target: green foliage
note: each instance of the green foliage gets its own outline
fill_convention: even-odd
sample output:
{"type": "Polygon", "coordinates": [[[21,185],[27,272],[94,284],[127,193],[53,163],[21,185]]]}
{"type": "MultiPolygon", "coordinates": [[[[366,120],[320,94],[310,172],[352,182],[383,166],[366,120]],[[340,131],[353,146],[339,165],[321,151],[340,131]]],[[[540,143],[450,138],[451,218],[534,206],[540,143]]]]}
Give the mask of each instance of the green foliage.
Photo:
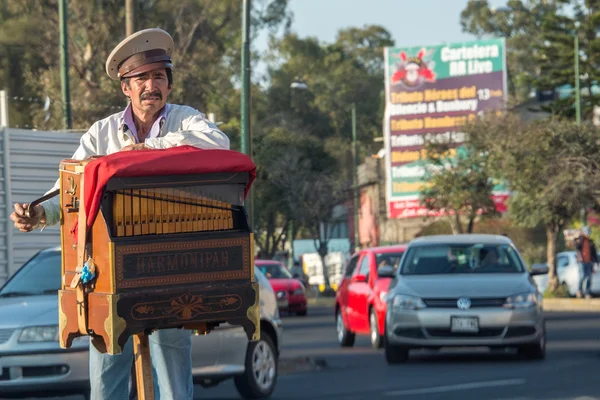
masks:
{"type": "MultiPolygon", "coordinates": [[[[280,40],[273,40],[268,58],[270,65],[269,110],[273,115],[293,109],[295,119],[299,120],[306,131],[326,141],[334,140],[345,145],[338,148],[334,155],[348,172],[351,162],[346,149],[350,147],[351,135],[351,105],[356,103],[357,115],[357,131],[360,156],[367,156],[378,150],[372,139],[381,136],[381,122],[383,118],[383,47],[394,45],[390,33],[380,26],[366,26],[362,28],[351,28],[339,31],[336,42],[329,44],[320,44],[314,37],[302,39],[293,34],[286,35],[280,40]],[[290,84],[299,79],[308,84],[308,90],[290,89],[290,84]]],[[[351,176],[347,171],[345,178],[350,180],[351,176]]]]}
{"type": "MultiPolygon", "coordinates": [[[[487,0],[470,0],[461,14],[461,23],[465,32],[469,32],[479,36],[487,34],[507,38],[507,62],[510,94],[520,101],[526,100],[532,90],[541,90],[554,89],[566,85],[575,87],[574,52],[574,35],[579,37],[582,117],[590,119],[594,105],[600,105],[600,97],[592,91],[592,86],[600,81],[600,36],[597,29],[600,24],[600,7],[597,0],[509,0],[506,8],[495,10],[491,8],[487,0]]],[[[557,99],[541,109],[564,117],[575,118],[574,96],[564,99],[557,99]]]]}
{"type": "MultiPolygon", "coordinates": [[[[175,44],[173,54],[175,83],[169,101],[189,105],[205,112],[214,112],[220,121],[226,121],[222,128],[235,141],[239,135],[239,93],[235,85],[240,68],[241,28],[241,2],[234,0],[184,0],[173,2],[166,0],[136,1],[135,20],[136,30],[152,27],[163,28],[172,34],[175,44]]],[[[43,110],[43,101],[29,102],[19,100],[10,106],[11,125],[28,125],[43,129],[58,129],[62,127],[62,108],[60,90],[58,16],[56,2],[45,0],[5,0],[0,27],[0,87],[7,87],[10,97],[42,99],[49,95],[51,105],[48,113],[43,110]]],[[[96,120],[121,110],[127,105],[118,83],[110,80],[104,72],[105,59],[115,45],[125,37],[125,14],[122,0],[88,1],[67,1],[71,102],[74,128],[85,130],[96,120]]],[[[281,27],[289,27],[291,16],[288,10],[288,0],[253,0],[252,32],[256,35],[266,29],[275,30],[281,27]]]]}
{"type": "Polygon", "coordinates": [[[578,215],[582,207],[594,207],[597,203],[598,169],[600,165],[600,133],[598,129],[587,125],[577,126],[572,122],[554,118],[526,123],[513,114],[506,114],[499,117],[493,114],[485,116],[466,128],[470,138],[488,148],[488,161],[492,175],[498,179],[508,182],[511,192],[509,207],[511,217],[522,226],[530,227],[545,226],[547,241],[547,262],[550,267],[549,280],[549,287],[552,292],[557,286],[555,258],[557,242],[563,228],[578,215]]]}
{"type": "Polygon", "coordinates": [[[537,65],[531,61],[535,46],[543,42],[540,32],[540,27],[546,17],[553,15],[558,11],[560,1],[554,0],[508,0],[505,8],[497,9],[492,8],[487,0],[470,0],[461,13],[461,24],[465,32],[471,33],[479,37],[489,35],[506,38],[507,44],[508,87],[510,95],[519,101],[523,101],[527,99],[531,90],[535,89],[531,77],[536,76],[538,72],[537,65]]]}
{"type": "Polygon", "coordinates": [[[549,298],[547,299],[556,298],[571,298],[568,288],[565,284],[560,284],[556,289],[551,291],[549,290],[544,291],[543,296],[543,298],[549,298]]]}
{"type": "Polygon", "coordinates": [[[496,208],[491,196],[494,184],[490,177],[486,152],[467,141],[468,142],[457,148],[451,143],[428,143],[425,150],[428,155],[427,173],[425,179],[427,183],[420,196],[420,201],[430,210],[447,212],[454,216],[453,230],[457,233],[472,233],[474,222],[478,215],[496,215],[496,208]],[[467,220],[466,226],[462,227],[461,216],[467,220]]]}

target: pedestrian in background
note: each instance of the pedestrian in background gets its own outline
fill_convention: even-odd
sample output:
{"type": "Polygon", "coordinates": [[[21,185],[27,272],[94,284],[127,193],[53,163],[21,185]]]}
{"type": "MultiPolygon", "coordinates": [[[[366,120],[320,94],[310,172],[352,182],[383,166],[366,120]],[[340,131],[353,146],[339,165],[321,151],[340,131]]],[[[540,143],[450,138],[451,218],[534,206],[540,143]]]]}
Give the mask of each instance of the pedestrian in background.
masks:
{"type": "Polygon", "coordinates": [[[577,293],[578,299],[585,295],[585,298],[591,298],[591,292],[590,294],[592,276],[594,264],[598,263],[598,258],[594,242],[590,237],[590,230],[587,226],[582,229],[581,234],[575,241],[575,245],[577,250],[577,258],[580,265],[580,276],[579,289],[577,293]]]}

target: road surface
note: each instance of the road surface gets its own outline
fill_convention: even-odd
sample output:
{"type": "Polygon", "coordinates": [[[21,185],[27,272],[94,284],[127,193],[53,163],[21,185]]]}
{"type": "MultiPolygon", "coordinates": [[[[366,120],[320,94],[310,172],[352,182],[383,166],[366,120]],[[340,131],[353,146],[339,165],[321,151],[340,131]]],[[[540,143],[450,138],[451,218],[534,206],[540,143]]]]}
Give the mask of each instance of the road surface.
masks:
{"type": "MultiPolygon", "coordinates": [[[[338,399],[357,400],[361,399],[462,400],[524,400],[528,399],[551,400],[600,400],[600,313],[547,313],[547,328],[548,332],[547,357],[545,361],[528,361],[508,353],[491,353],[486,350],[444,350],[437,352],[414,351],[406,365],[387,366],[382,350],[372,351],[367,337],[357,337],[355,347],[348,349],[341,349],[336,343],[334,320],[330,308],[310,309],[308,317],[285,317],[282,357],[308,356],[325,359],[327,366],[319,371],[281,375],[272,399],[338,399]]],[[[232,382],[224,382],[216,388],[204,389],[197,386],[196,399],[239,399],[232,382]]]]}
{"type": "MultiPolygon", "coordinates": [[[[491,353],[477,349],[411,353],[408,364],[397,366],[387,366],[382,351],[371,350],[367,337],[357,337],[355,347],[343,349],[338,346],[335,337],[335,327],[331,308],[311,308],[307,317],[284,317],[284,335],[281,356],[286,359],[307,356],[326,361],[323,369],[281,374],[272,399],[351,400],[374,399],[451,400],[600,400],[600,313],[547,313],[548,353],[545,361],[528,361],[506,353],[491,353]]],[[[209,390],[196,385],[196,400],[239,400],[232,381],[227,381],[209,390]]],[[[81,400],[76,395],[53,400],[81,400]]]]}

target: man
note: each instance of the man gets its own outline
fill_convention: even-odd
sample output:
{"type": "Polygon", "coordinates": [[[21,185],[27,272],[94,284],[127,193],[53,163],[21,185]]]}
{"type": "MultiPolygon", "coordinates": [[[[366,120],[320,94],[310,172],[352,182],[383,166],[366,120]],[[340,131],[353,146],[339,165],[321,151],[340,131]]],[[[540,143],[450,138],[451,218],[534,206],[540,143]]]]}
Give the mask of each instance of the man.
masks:
{"type": "MultiPolygon", "coordinates": [[[[130,101],[125,110],[97,122],[81,138],[80,145],[71,158],[81,160],[93,155],[106,155],[120,151],[167,148],[184,145],[206,148],[229,149],[229,138],[198,111],[188,106],[167,104],[166,100],[171,91],[173,79],[171,56],[174,45],[172,38],[167,32],[159,29],[148,29],[137,32],[124,40],[112,51],[106,62],[106,73],[114,80],[120,80],[121,90],[130,101]]],[[[158,330],[150,335],[150,341],[156,400],[193,400],[193,383],[191,371],[191,331],[180,329],[158,330]]],[[[95,400],[128,399],[129,374],[133,359],[133,346],[130,338],[121,355],[100,354],[94,346],[90,346],[90,364],[91,398],[95,400]]],[[[31,210],[30,217],[26,217],[27,204],[14,204],[14,213],[10,216],[16,228],[26,232],[49,225],[57,224],[60,219],[59,197],[54,197],[31,210]]],[[[57,182],[53,190],[59,187],[57,182]]]]}
{"type": "Polygon", "coordinates": [[[579,285],[579,289],[577,293],[578,298],[584,296],[587,298],[591,298],[591,283],[594,264],[598,263],[598,258],[594,242],[590,237],[590,230],[587,226],[582,229],[580,237],[576,239],[577,258],[580,264],[580,269],[581,273],[579,285]]]}

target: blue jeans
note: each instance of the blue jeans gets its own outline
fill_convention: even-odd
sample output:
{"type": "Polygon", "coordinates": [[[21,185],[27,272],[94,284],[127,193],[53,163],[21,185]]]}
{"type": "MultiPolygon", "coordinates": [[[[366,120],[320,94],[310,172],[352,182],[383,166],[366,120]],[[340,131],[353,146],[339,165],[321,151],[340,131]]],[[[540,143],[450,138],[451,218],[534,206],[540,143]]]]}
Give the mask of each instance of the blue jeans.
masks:
{"type": "Polygon", "coordinates": [[[593,263],[581,263],[581,276],[579,286],[579,290],[584,296],[590,294],[591,283],[593,270],[593,263]]]}
{"type": "MultiPolygon", "coordinates": [[[[155,331],[149,335],[150,350],[152,363],[155,396],[155,400],[193,400],[193,385],[191,347],[191,331],[182,329],[166,329],[155,331]]],[[[133,338],[130,337],[121,354],[113,355],[100,353],[94,346],[90,344],[90,370],[91,400],[127,400],[129,396],[129,378],[134,358],[133,349],[133,338]]]]}

